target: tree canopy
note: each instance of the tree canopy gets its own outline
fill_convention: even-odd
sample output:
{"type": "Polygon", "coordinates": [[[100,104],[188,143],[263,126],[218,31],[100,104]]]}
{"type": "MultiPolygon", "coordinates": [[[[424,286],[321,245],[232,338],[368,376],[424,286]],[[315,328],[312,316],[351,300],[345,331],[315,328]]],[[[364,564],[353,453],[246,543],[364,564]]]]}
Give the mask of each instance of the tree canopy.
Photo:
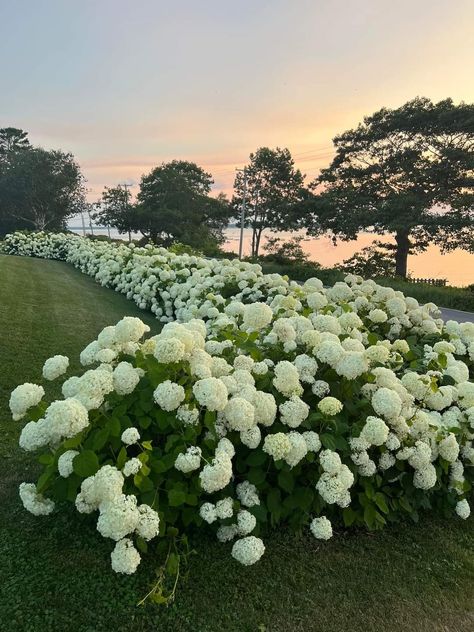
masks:
{"type": "Polygon", "coordinates": [[[366,118],[357,128],[345,132],[334,139],[336,154],[330,166],[323,170],[311,186],[317,193],[311,203],[313,212],[306,218],[310,235],[329,230],[335,237],[347,240],[355,238],[358,232],[366,230],[379,234],[392,234],[396,240],[395,261],[397,275],[406,276],[408,253],[424,251],[430,243],[437,244],[444,252],[458,247],[474,251],[474,105],[462,103],[456,106],[450,98],[435,104],[426,98],[417,98],[396,109],[384,108],[366,118]]]}
{"type": "Polygon", "coordinates": [[[67,218],[78,211],[84,199],[83,179],[79,167],[71,154],[56,150],[50,151],[29,145],[26,132],[12,128],[0,129],[0,232],[7,232],[18,228],[40,230],[60,230],[65,228],[67,218]]]}
{"type": "Polygon", "coordinates": [[[105,187],[100,200],[95,205],[95,211],[92,218],[104,224],[104,225],[116,228],[120,234],[129,233],[133,230],[135,221],[135,215],[136,211],[131,199],[131,194],[126,185],[119,185],[115,187],[105,187]]]}
{"type": "Polygon", "coordinates": [[[250,162],[243,170],[237,173],[234,184],[234,196],[232,202],[235,217],[240,221],[240,210],[243,203],[245,189],[245,199],[246,213],[244,225],[252,227],[252,256],[258,256],[262,233],[267,229],[274,232],[285,230],[293,230],[299,227],[298,220],[295,214],[295,207],[304,197],[304,177],[300,170],[295,168],[293,159],[288,149],[262,147],[250,155],[250,162]]]}
{"type": "Polygon", "coordinates": [[[208,252],[224,241],[223,230],[227,225],[232,212],[224,193],[212,198],[210,194],[213,181],[212,176],[194,163],[180,160],[174,160],[157,167],[142,177],[134,217],[134,227],[156,243],[166,246],[174,242],[180,242],[208,252]]]}

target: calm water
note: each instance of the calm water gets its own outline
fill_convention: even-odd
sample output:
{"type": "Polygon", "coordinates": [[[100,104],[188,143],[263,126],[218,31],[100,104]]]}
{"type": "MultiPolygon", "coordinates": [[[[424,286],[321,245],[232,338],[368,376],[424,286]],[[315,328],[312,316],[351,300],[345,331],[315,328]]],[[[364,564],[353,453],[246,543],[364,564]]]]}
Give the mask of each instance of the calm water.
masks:
{"type": "MultiPolygon", "coordinates": [[[[446,278],[449,284],[455,286],[464,286],[474,282],[474,255],[464,251],[458,250],[443,255],[437,246],[430,246],[426,252],[409,257],[408,266],[410,273],[417,278],[446,278]]],[[[335,247],[328,237],[313,238],[303,241],[302,246],[310,259],[318,262],[325,267],[330,267],[341,262],[371,243],[380,237],[362,233],[357,240],[346,242],[341,242],[335,247]]],[[[224,246],[224,250],[238,252],[239,242],[239,228],[230,228],[225,231],[227,241],[224,246]]],[[[244,255],[250,255],[251,231],[247,229],[244,232],[244,255]]],[[[117,230],[111,229],[111,237],[127,239],[125,235],[118,235],[117,230]]],[[[107,228],[94,228],[94,234],[107,234],[107,228]]],[[[280,233],[281,238],[291,238],[292,234],[288,233],[280,233]]],[[[82,234],[82,230],[78,227],[70,227],[77,233],[82,234]]],[[[265,233],[262,239],[265,244],[265,233]]],[[[133,237],[139,238],[138,234],[133,237]]]]}

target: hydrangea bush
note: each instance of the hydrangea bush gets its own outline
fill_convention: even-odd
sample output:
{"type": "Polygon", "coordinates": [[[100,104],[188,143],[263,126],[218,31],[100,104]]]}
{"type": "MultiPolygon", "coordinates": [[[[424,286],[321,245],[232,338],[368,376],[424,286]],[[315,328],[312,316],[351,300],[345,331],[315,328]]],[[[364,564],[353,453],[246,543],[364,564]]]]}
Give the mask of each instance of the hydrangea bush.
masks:
{"type": "Polygon", "coordinates": [[[275,275],[263,275],[257,266],[171,255],[162,249],[96,244],[74,236],[9,236],[9,250],[22,254],[63,258],[149,308],[165,323],[159,335],[146,337],[149,328],[138,319],[127,317],[103,330],[81,353],[82,375],[68,376],[68,359],[58,355],[45,361],[44,379],[67,377],[62,385],[63,399],[47,404],[41,384],[22,384],[11,393],[10,407],[15,420],[27,420],[20,437],[21,448],[37,453],[44,470],[37,483],[22,483],[19,493],[25,507],[37,516],[52,513],[61,501],[73,502],[79,513],[93,516],[100,534],[116,543],[110,556],[113,570],[133,574],[146,552],[163,555],[163,573],[150,595],[159,602],[174,596],[164,589],[166,573],[176,578],[186,553],[186,535],[190,530],[211,529],[239,563],[250,566],[263,556],[265,537],[281,524],[296,530],[307,529],[318,540],[328,540],[336,529],[353,525],[376,529],[409,516],[416,521],[425,509],[467,519],[474,468],[474,324],[439,320],[434,305],[419,306],[416,300],[353,275],[327,289],[315,278],[300,286],[275,275]]]}

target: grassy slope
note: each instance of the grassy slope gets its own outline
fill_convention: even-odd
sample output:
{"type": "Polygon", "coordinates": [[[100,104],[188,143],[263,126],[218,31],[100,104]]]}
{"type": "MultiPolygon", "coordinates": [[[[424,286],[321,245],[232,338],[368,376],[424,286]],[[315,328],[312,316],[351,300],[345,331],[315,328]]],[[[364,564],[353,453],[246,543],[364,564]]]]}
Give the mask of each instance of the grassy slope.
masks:
{"type": "Polygon", "coordinates": [[[95,531],[94,518],[82,516],[68,508],[46,518],[35,518],[22,509],[17,493],[18,482],[35,479],[35,465],[18,450],[16,443],[21,425],[11,421],[6,410],[9,390],[21,381],[38,379],[44,359],[57,352],[74,356],[106,325],[125,315],[139,315],[156,327],[156,323],[119,295],[95,285],[93,281],[65,264],[17,257],[0,257],[1,392],[0,527],[0,630],[42,632],[169,631],[218,632],[224,631],[317,632],[396,632],[468,632],[474,628],[474,539],[473,520],[451,522],[430,518],[421,525],[401,525],[376,534],[362,533],[339,534],[327,544],[318,544],[314,539],[277,533],[267,543],[267,552],[259,564],[248,569],[231,562],[228,545],[221,545],[205,535],[196,540],[189,578],[180,588],[176,605],[164,610],[151,607],[136,609],[137,595],[143,595],[153,578],[153,561],[148,560],[134,577],[120,577],[110,570],[109,554],[113,546],[95,531]]]}

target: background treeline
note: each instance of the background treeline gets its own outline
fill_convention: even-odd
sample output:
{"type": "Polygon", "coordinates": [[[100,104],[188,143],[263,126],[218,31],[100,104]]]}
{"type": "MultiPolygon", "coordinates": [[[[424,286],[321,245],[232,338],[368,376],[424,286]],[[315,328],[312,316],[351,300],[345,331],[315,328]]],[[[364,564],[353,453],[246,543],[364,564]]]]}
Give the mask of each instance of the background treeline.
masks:
{"type": "MultiPolygon", "coordinates": [[[[355,239],[360,231],[393,236],[393,243],[379,242],[344,262],[346,269],[371,276],[407,276],[407,255],[421,252],[431,244],[437,244],[443,252],[458,248],[474,252],[474,104],[456,104],[450,99],[435,103],[425,98],[417,98],[396,109],[384,108],[365,118],[358,126],[334,137],[334,160],[312,181],[307,183],[288,149],[261,147],[251,154],[244,169],[236,173],[233,198],[229,200],[224,194],[210,195],[214,182],[211,174],[192,162],[177,160],[162,164],[142,176],[138,193],[134,201],[127,186],[106,187],[99,201],[92,205],[86,202],[84,179],[71,154],[31,146],[24,131],[13,128],[0,129],[0,233],[17,229],[56,230],[65,228],[67,218],[82,211],[89,211],[96,221],[115,228],[121,233],[139,232],[145,239],[167,247],[180,242],[207,254],[215,254],[224,240],[224,230],[232,220],[239,226],[242,204],[246,209],[244,225],[252,230],[251,258],[261,258],[263,233],[304,230],[308,236],[330,235],[334,241],[355,239]]],[[[287,261],[304,262],[305,257],[298,239],[285,241],[273,236],[265,245],[266,259],[278,264],[287,261]]]]}

